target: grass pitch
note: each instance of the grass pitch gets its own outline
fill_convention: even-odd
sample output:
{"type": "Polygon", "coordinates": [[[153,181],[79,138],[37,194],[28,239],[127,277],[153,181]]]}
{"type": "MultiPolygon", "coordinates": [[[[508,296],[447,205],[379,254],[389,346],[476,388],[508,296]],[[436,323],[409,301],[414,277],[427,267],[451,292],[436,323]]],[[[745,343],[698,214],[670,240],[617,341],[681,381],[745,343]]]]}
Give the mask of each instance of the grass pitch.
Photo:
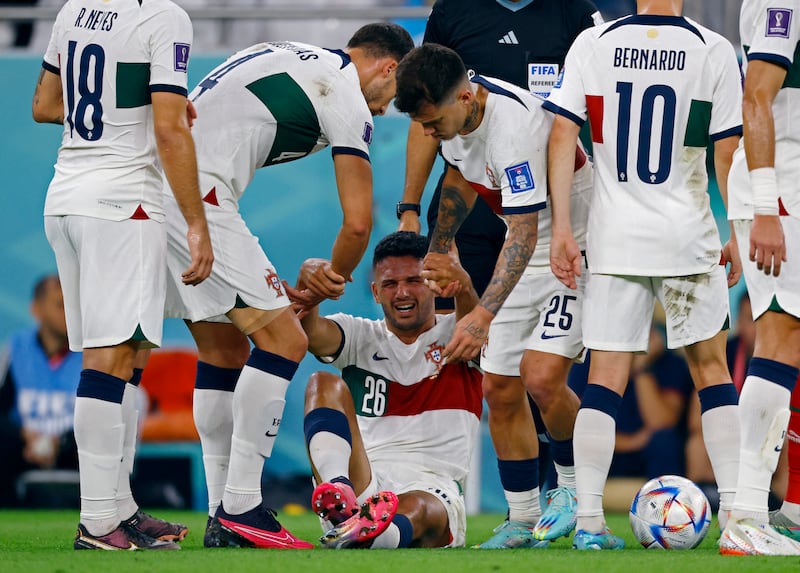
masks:
{"type": "MultiPolygon", "coordinates": [[[[334,551],[318,549],[309,551],[231,549],[208,550],[202,547],[202,534],[207,518],[203,513],[158,511],[157,516],[188,524],[190,532],[180,552],[126,552],[73,551],[72,542],[78,517],[77,511],[0,511],[0,573],[33,572],[82,573],[100,571],[107,573],[145,572],[184,573],[197,572],[236,573],[245,572],[359,573],[372,570],[418,573],[519,572],[536,571],[542,573],[569,571],[585,573],[712,573],[723,568],[736,573],[791,571],[800,571],[800,557],[724,557],[717,554],[716,545],[719,532],[716,522],[712,523],[709,534],[699,548],[689,551],[644,550],[636,541],[631,532],[626,515],[609,515],[609,526],[625,539],[627,548],[620,551],[578,552],[571,549],[571,541],[562,538],[543,550],[420,549],[369,551],[364,550],[334,551]]],[[[314,541],[321,534],[316,517],[308,513],[298,516],[278,515],[281,522],[299,537],[314,541]]],[[[477,515],[469,518],[467,541],[470,546],[490,536],[493,528],[504,519],[499,515],[477,515]]]]}

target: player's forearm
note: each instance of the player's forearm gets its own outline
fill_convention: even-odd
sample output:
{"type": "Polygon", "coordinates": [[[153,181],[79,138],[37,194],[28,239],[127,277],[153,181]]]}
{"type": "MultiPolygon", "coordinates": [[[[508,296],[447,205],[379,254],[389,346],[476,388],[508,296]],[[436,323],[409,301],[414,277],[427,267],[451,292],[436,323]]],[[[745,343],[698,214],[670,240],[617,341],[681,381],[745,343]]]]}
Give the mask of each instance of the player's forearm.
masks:
{"type": "Polygon", "coordinates": [[[767,94],[759,92],[754,94],[746,92],[742,107],[743,118],[744,145],[747,161],[748,171],[766,167],[774,167],[775,147],[775,133],[774,118],[772,108],[772,99],[767,94]]]}
{"type": "Polygon", "coordinates": [[[480,300],[480,305],[494,315],[498,312],[526,269],[536,245],[538,229],[538,212],[507,216],[508,230],[506,239],[497,261],[493,275],[487,287],[480,300]]]}
{"type": "Polygon", "coordinates": [[[407,203],[420,203],[424,189],[433,167],[436,157],[438,146],[438,141],[432,137],[425,135],[421,124],[414,122],[410,123],[407,142],[405,179],[402,202],[407,203]]]}
{"type": "Polygon", "coordinates": [[[467,200],[457,188],[448,185],[446,181],[441,190],[437,223],[430,241],[429,252],[448,253],[450,245],[462,223],[467,217],[472,207],[467,200]]]}
{"type": "Polygon", "coordinates": [[[340,229],[333,246],[331,257],[331,267],[333,271],[349,280],[367,248],[371,230],[371,221],[349,224],[346,220],[340,229]]]}
{"type": "Polygon", "coordinates": [[[42,68],[37,82],[32,105],[32,118],[38,123],[46,123],[63,124],[64,118],[63,95],[59,76],[42,68]]]}
{"type": "Polygon", "coordinates": [[[454,302],[456,317],[459,320],[474,309],[479,304],[479,298],[470,278],[468,274],[464,273],[464,277],[460,279],[461,285],[461,290],[454,297],[454,302]]]}
{"type": "Polygon", "coordinates": [[[577,124],[558,115],[554,121],[549,140],[548,149],[548,187],[552,217],[552,233],[571,234],[570,209],[570,196],[574,170],[577,139],[580,128],[577,124]]]}
{"type": "Polygon", "coordinates": [[[320,316],[318,306],[309,309],[307,314],[300,320],[301,325],[307,336],[308,340],[308,351],[317,356],[329,356],[335,353],[338,349],[341,343],[341,333],[337,326],[331,321],[320,316]]]}
{"type": "Polygon", "coordinates": [[[738,145],[740,137],[736,136],[724,138],[715,142],[714,149],[714,161],[716,178],[721,197],[726,209],[728,208],[728,187],[727,183],[734,153],[738,145]]]}
{"type": "Polygon", "coordinates": [[[162,166],[180,210],[190,228],[202,227],[206,225],[205,213],[200,194],[194,144],[191,134],[187,126],[176,129],[168,130],[157,130],[157,145],[162,166]]]}

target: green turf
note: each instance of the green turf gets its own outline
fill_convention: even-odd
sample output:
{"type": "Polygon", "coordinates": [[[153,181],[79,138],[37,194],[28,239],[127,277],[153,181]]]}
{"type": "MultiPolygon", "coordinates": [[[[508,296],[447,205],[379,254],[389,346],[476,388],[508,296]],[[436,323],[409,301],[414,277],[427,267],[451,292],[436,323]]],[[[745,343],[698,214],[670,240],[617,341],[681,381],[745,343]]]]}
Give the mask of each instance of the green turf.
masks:
{"type": "MultiPolygon", "coordinates": [[[[624,515],[609,515],[609,524],[616,533],[624,537],[628,548],[622,551],[580,552],[572,550],[569,540],[561,539],[544,550],[516,550],[496,551],[463,549],[437,550],[417,549],[390,551],[331,551],[327,550],[297,551],[220,549],[210,550],[202,548],[202,534],[206,517],[199,513],[158,511],[158,516],[186,523],[191,528],[180,552],[144,552],[126,553],[85,551],[77,552],[71,548],[77,516],[75,511],[0,511],[0,573],[37,572],[122,573],[143,571],[189,573],[206,571],[220,573],[258,572],[359,573],[370,570],[418,573],[463,573],[472,572],[547,573],[565,571],[588,573],[716,573],[722,569],[737,573],[787,571],[799,571],[800,557],[722,557],[717,554],[715,543],[719,531],[714,522],[709,535],[700,547],[691,551],[645,551],[634,539],[624,515]]],[[[300,537],[313,541],[320,533],[316,518],[311,513],[299,516],[279,515],[283,524],[300,537]]],[[[487,537],[503,517],[496,515],[482,515],[469,518],[468,544],[474,544],[487,537]]]]}

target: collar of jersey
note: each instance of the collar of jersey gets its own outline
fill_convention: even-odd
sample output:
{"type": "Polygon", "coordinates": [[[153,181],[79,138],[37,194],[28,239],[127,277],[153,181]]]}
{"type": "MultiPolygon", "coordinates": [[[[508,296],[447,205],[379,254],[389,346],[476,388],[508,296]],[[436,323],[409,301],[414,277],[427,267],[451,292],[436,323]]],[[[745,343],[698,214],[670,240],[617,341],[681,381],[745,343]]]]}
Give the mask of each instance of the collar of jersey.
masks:
{"type": "Polygon", "coordinates": [[[516,12],[524,8],[533,3],[534,0],[522,0],[518,2],[512,2],[508,0],[495,0],[499,5],[513,12],[516,12]]]}
{"type": "Polygon", "coordinates": [[[339,56],[342,60],[342,64],[340,68],[341,69],[345,68],[348,64],[352,63],[351,62],[351,58],[347,53],[340,49],[325,49],[328,51],[339,56]]]}

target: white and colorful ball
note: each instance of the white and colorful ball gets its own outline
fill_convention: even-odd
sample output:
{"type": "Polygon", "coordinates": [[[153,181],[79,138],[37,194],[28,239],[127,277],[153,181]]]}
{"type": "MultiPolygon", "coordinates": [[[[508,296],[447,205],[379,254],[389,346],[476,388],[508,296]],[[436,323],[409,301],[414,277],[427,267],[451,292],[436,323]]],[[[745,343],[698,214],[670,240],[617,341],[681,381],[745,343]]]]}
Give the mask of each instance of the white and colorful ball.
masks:
{"type": "Polygon", "coordinates": [[[629,519],[634,535],[645,548],[660,549],[691,549],[697,547],[704,539],[708,531],[711,519],[711,507],[705,495],[695,483],[681,476],[665,475],[651,480],[644,484],[633,499],[629,515],[629,519]]]}

